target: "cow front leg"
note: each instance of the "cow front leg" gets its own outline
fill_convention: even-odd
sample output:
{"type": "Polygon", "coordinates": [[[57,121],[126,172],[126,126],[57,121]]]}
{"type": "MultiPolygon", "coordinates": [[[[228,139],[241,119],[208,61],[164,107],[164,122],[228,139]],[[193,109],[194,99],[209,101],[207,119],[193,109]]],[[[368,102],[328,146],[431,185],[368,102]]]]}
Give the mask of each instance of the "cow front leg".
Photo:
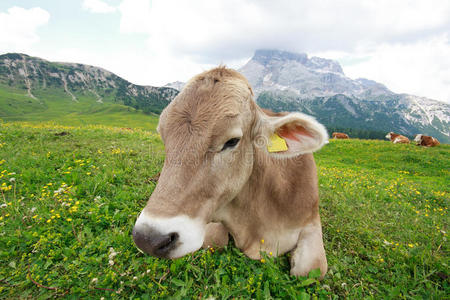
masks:
{"type": "Polygon", "coordinates": [[[228,231],[222,223],[215,223],[211,222],[206,225],[205,239],[204,240],[202,247],[206,249],[208,248],[215,247],[222,248],[227,245],[229,240],[228,231]]]}
{"type": "Polygon", "coordinates": [[[320,225],[320,219],[317,221],[309,224],[302,229],[299,235],[296,248],[293,250],[290,261],[291,267],[290,274],[297,276],[307,276],[310,271],[314,269],[320,268],[321,274],[321,279],[323,278],[327,270],[327,261],[323,243],[321,223],[320,225]]]}

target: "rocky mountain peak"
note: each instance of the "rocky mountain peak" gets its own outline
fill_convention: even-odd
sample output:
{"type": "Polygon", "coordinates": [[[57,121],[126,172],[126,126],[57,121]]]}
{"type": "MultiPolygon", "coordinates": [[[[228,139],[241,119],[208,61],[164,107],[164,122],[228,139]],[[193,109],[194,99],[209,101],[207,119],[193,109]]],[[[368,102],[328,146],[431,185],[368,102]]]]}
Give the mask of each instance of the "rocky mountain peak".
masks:
{"type": "Polygon", "coordinates": [[[449,142],[450,105],[429,99],[403,94],[395,94],[382,84],[372,80],[361,78],[354,80],[346,76],[338,62],[328,59],[317,57],[309,57],[304,53],[293,53],[285,51],[262,49],[256,51],[253,57],[239,70],[250,82],[260,105],[275,110],[295,110],[304,111],[317,117],[320,121],[329,126],[355,128],[365,128],[373,130],[396,130],[403,134],[411,135],[421,132],[438,137],[445,142],[449,142]]]}

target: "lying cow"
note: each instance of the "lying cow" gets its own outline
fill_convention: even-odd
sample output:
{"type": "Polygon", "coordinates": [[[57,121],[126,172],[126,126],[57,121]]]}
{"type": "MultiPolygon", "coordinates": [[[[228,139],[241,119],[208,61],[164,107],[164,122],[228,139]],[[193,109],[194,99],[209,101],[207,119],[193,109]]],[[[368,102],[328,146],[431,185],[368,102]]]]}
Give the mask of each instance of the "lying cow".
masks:
{"type": "Polygon", "coordinates": [[[345,133],[333,132],[332,135],[333,138],[336,139],[349,139],[349,136],[346,134],[345,133]]]}
{"type": "Polygon", "coordinates": [[[422,134],[418,134],[417,136],[416,134],[414,141],[415,141],[417,145],[421,146],[432,147],[437,146],[441,143],[435,138],[430,136],[426,136],[422,134]]]}
{"type": "Polygon", "coordinates": [[[239,73],[223,66],[203,73],[191,79],[181,92],[161,114],[158,129],[165,146],[166,157],[158,183],[146,206],[140,214],[133,229],[133,239],[138,248],[151,255],[166,258],[178,258],[203,247],[227,245],[229,232],[237,245],[251,259],[261,259],[261,251],[277,256],[292,250],[291,274],[305,276],[312,269],[320,268],[322,276],[327,272],[327,262],[322,237],[316,167],[312,153],[320,149],[328,139],[326,129],[312,117],[299,113],[265,113],[255,103],[249,82],[239,73]]]}
{"type": "Polygon", "coordinates": [[[410,140],[406,137],[402,135],[394,133],[395,132],[391,132],[387,134],[386,137],[388,139],[395,144],[400,143],[409,144],[410,142],[410,140]]]}

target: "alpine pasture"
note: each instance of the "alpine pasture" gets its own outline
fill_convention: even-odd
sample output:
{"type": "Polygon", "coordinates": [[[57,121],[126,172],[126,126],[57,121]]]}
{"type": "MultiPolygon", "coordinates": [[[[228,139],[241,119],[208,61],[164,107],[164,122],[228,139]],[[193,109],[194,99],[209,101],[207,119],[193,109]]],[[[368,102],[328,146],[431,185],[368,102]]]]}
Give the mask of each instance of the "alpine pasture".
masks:
{"type": "Polygon", "coordinates": [[[130,236],[138,213],[142,210],[156,183],[155,176],[163,166],[164,148],[159,136],[155,133],[156,117],[150,117],[141,127],[132,129],[99,125],[80,125],[74,126],[36,122],[0,123],[0,298],[124,298],[143,299],[166,298],[205,299],[211,296],[218,299],[238,298],[273,299],[401,298],[444,299],[450,294],[449,277],[448,209],[450,194],[450,145],[443,145],[433,148],[425,148],[412,145],[395,145],[387,141],[352,140],[333,140],[315,155],[318,166],[323,230],[329,270],[323,282],[317,280],[319,273],[313,270],[307,279],[289,276],[288,256],[273,258],[269,252],[259,261],[253,261],[243,255],[231,242],[224,250],[211,249],[199,251],[177,260],[167,260],[146,256],[136,249],[130,236]]]}

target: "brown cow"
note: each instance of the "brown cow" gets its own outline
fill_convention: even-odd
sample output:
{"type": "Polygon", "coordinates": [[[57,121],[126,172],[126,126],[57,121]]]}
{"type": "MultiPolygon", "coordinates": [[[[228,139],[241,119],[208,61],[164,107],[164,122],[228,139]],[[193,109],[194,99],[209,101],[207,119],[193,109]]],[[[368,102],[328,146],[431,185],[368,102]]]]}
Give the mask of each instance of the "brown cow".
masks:
{"type": "Polygon", "coordinates": [[[333,132],[332,135],[333,138],[336,139],[349,139],[349,136],[346,134],[345,133],[333,132]]]}
{"type": "Polygon", "coordinates": [[[414,141],[415,141],[417,145],[421,146],[432,147],[440,145],[440,142],[435,138],[430,136],[426,136],[422,134],[418,134],[417,136],[416,134],[414,141]]]}
{"type": "Polygon", "coordinates": [[[292,250],[291,275],[307,275],[310,270],[320,268],[322,276],[326,273],[327,263],[322,237],[316,167],[312,153],[320,149],[328,139],[326,129],[312,117],[299,113],[264,113],[253,100],[253,92],[247,80],[235,70],[219,67],[195,76],[161,114],[158,129],[165,146],[166,157],[159,181],[147,204],[137,219],[133,232],[133,239],[138,248],[151,255],[167,258],[181,257],[202,247],[223,246],[228,243],[228,232],[234,238],[236,246],[252,259],[261,259],[261,251],[277,256],[292,250]]]}
{"type": "Polygon", "coordinates": [[[395,144],[400,143],[409,144],[410,142],[410,140],[406,137],[402,135],[394,133],[395,132],[391,132],[387,134],[386,137],[388,139],[395,144]]]}

